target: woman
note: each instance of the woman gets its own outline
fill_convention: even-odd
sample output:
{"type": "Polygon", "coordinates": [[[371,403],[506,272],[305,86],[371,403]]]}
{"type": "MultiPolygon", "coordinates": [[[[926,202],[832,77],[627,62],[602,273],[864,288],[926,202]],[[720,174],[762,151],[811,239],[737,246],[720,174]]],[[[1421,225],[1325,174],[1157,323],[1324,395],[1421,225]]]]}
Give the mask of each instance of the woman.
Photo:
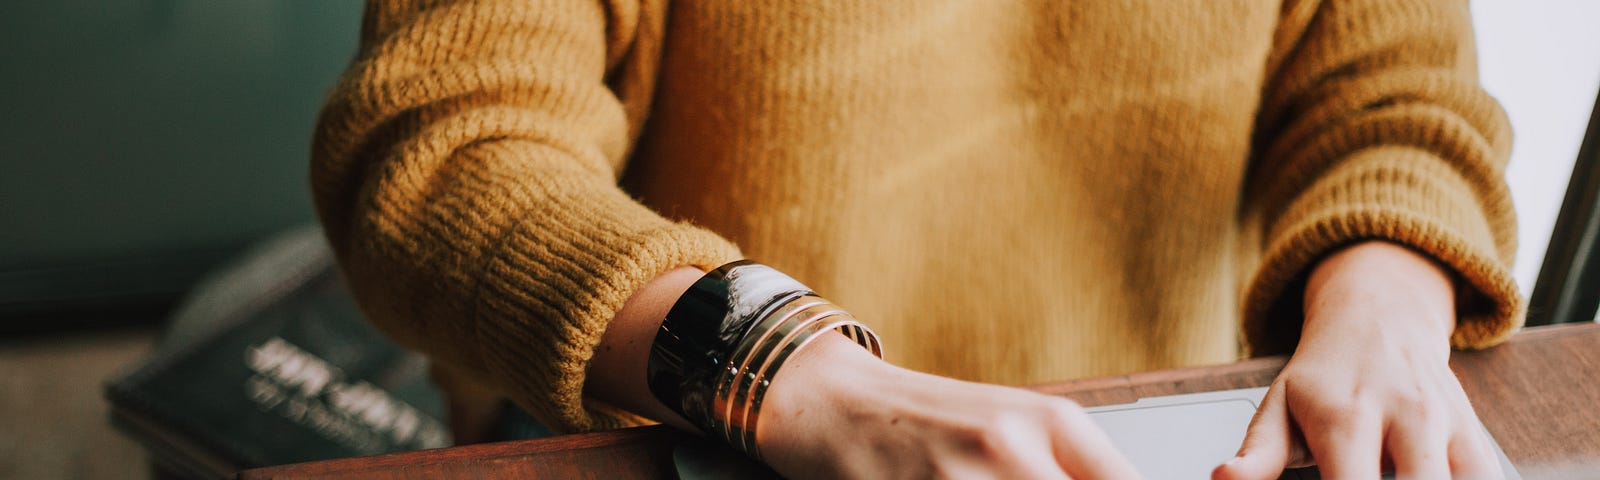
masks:
{"type": "Polygon", "coordinates": [[[819,334],[761,380],[769,383],[747,450],[788,476],[1005,476],[1124,478],[1135,474],[1072,403],[1003,386],[1235,360],[1240,354],[1294,353],[1258,413],[1238,457],[1217,469],[1218,478],[1275,478],[1284,466],[1315,462],[1328,478],[1369,477],[1385,466],[1414,477],[1498,476],[1465,397],[1446,363],[1451,347],[1480,348],[1501,341],[1521,324],[1522,304],[1509,274],[1515,223],[1502,178],[1511,136],[1502,111],[1478,86],[1466,3],[1425,0],[1092,2],[664,1],[485,1],[369,3],[359,55],[332,95],[318,127],[312,174],[318,209],[353,289],[372,320],[451,371],[512,399],[559,432],[604,429],[639,423],[635,414],[693,429],[750,427],[669,385],[715,390],[663,355],[698,341],[727,347],[764,334],[765,313],[737,317],[739,336],[671,344],[674,306],[729,278],[703,273],[748,256],[807,284],[882,336],[887,363],[842,335],[819,334]]]}

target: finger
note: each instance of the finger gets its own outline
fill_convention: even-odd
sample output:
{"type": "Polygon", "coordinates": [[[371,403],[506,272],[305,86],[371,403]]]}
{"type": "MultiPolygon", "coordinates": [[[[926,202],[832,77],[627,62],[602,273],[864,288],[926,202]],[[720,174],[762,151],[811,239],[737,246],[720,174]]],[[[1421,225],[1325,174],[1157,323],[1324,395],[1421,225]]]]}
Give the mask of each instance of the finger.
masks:
{"type": "Polygon", "coordinates": [[[1380,457],[1382,453],[1383,422],[1375,409],[1353,403],[1342,406],[1309,406],[1300,410],[1307,413],[1291,412],[1299,422],[1308,449],[1314,459],[1321,477],[1330,480],[1375,477],[1380,471],[1380,457]]]}
{"type": "Polygon", "coordinates": [[[1066,472],[1057,464],[1052,445],[1056,442],[1053,434],[1035,419],[1018,416],[1003,416],[979,429],[961,432],[965,435],[974,435],[964,442],[968,450],[962,454],[933,459],[937,466],[930,476],[953,478],[1025,478],[1068,479],[1066,472]]]}
{"type": "Polygon", "coordinates": [[[1061,468],[1053,463],[1048,464],[1030,465],[1021,469],[1014,475],[1007,475],[1001,478],[1019,478],[1053,480],[1073,480],[1061,468]]]}
{"type": "Polygon", "coordinates": [[[1504,472],[1499,462],[1499,458],[1489,443],[1486,432],[1481,429],[1476,421],[1467,421],[1465,427],[1459,427],[1448,443],[1448,465],[1455,478],[1468,479],[1497,479],[1504,478],[1504,472]]]}
{"type": "Polygon", "coordinates": [[[1018,478],[1064,480],[1069,480],[1070,478],[1064,469],[1054,459],[1054,455],[1047,446],[1040,445],[1038,450],[1026,452],[1026,456],[1029,460],[1019,465],[1016,472],[1005,475],[1005,478],[1018,478]]]}
{"type": "Polygon", "coordinates": [[[1468,479],[1503,479],[1505,473],[1500,463],[1499,457],[1489,438],[1489,434],[1478,419],[1470,401],[1463,390],[1459,388],[1459,383],[1454,384],[1458,387],[1453,390],[1456,403],[1464,407],[1457,411],[1454,433],[1449,440],[1448,451],[1448,462],[1455,478],[1468,479]]]}
{"type": "Polygon", "coordinates": [[[1056,443],[1055,453],[1058,463],[1073,479],[1131,479],[1142,478],[1140,474],[1124,456],[1113,445],[1108,437],[1095,426],[1091,424],[1088,432],[1081,431],[1074,434],[1074,439],[1056,443]]]}
{"type": "Polygon", "coordinates": [[[1141,478],[1138,472],[1114,446],[1107,435],[1098,427],[1082,409],[1073,404],[1064,404],[1057,407],[1054,413],[1057,430],[1054,446],[1054,455],[1060,467],[1074,479],[1126,479],[1141,478]]]}
{"type": "Polygon", "coordinates": [[[1396,477],[1408,479],[1450,478],[1451,469],[1449,463],[1448,451],[1450,431],[1443,422],[1434,422],[1424,415],[1397,418],[1391,421],[1385,435],[1385,439],[1388,455],[1392,460],[1396,477]]]}
{"type": "Polygon", "coordinates": [[[1303,450],[1296,440],[1292,423],[1286,405],[1284,383],[1278,383],[1268,390],[1251,422],[1240,448],[1235,456],[1212,471],[1213,480],[1242,480],[1259,479],[1268,480],[1278,478],[1286,467],[1294,461],[1295,452],[1303,450]]]}

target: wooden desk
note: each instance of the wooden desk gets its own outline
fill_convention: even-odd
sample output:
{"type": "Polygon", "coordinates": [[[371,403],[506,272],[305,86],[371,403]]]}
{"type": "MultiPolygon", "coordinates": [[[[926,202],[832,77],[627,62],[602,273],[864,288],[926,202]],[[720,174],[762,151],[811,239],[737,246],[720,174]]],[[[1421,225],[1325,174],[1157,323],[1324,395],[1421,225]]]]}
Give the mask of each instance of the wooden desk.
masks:
{"type": "MultiPolygon", "coordinates": [[[[1600,478],[1600,356],[1600,324],[1581,324],[1528,329],[1506,344],[1488,351],[1456,353],[1451,363],[1486,426],[1525,478],[1600,478]]],[[[686,435],[666,427],[656,426],[614,431],[271,467],[242,472],[240,479],[301,479],[324,478],[370,479],[497,478],[673,478],[672,450],[686,435]]],[[[1268,385],[1283,365],[1284,358],[1262,358],[1221,366],[1169,370],[1036,386],[1034,390],[1069,397],[1087,406],[1125,403],[1146,397],[1268,385]]]]}

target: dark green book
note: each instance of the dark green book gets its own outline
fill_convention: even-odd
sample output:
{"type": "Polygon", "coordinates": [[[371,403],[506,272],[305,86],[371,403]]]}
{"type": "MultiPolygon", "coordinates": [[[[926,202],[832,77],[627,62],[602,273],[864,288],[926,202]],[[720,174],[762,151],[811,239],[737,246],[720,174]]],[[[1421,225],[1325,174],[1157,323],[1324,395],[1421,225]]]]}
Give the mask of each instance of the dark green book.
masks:
{"type": "Polygon", "coordinates": [[[339,277],[318,230],[304,229],[279,237],[205,283],[173,318],[171,330],[152,356],[106,386],[114,425],[146,446],[161,467],[188,478],[229,478],[243,468],[449,446],[450,434],[444,423],[442,399],[428,377],[426,359],[395,344],[365,322],[339,277]]]}

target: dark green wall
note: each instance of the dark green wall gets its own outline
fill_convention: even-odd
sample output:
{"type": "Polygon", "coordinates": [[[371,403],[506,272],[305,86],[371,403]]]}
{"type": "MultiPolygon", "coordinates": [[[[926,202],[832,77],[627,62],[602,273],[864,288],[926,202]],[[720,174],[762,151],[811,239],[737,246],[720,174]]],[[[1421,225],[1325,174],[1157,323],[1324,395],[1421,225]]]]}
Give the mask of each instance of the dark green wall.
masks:
{"type": "Polygon", "coordinates": [[[306,176],[308,143],[319,102],[355,50],[361,5],[354,1],[51,0],[0,3],[0,315],[18,304],[135,295],[168,295],[241,245],[312,218],[306,176]]]}

